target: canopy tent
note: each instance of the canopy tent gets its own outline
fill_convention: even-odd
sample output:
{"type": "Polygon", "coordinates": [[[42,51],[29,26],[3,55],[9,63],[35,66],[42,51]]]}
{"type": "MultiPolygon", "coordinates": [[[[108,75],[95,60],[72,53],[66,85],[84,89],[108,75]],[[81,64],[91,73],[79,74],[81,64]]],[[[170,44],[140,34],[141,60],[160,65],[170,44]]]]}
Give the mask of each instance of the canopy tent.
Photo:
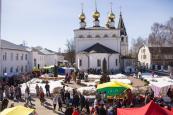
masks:
{"type": "Polygon", "coordinates": [[[157,78],[156,80],[156,78],[151,80],[150,82],[150,86],[151,88],[154,92],[154,96],[158,97],[161,96],[166,96],[167,94],[167,92],[169,88],[173,88],[173,80],[169,78],[165,77],[161,78],[157,78]]]}
{"type": "Polygon", "coordinates": [[[138,108],[118,108],[117,111],[117,115],[173,115],[173,112],[170,111],[166,109],[161,107],[152,101],[151,100],[148,104],[142,107],[138,108]]]}
{"type": "Polygon", "coordinates": [[[104,92],[106,93],[106,96],[112,96],[121,95],[124,91],[128,89],[132,89],[132,85],[131,87],[130,85],[115,81],[111,82],[109,82],[101,84],[100,83],[97,87],[97,92],[105,93],[104,92]]]}
{"type": "Polygon", "coordinates": [[[51,66],[46,66],[42,68],[44,69],[50,69],[54,67],[54,65],[49,65],[51,66]]]}
{"type": "Polygon", "coordinates": [[[5,109],[5,110],[0,113],[0,115],[34,115],[35,112],[34,109],[27,108],[23,106],[16,106],[14,107],[5,109]]]}
{"type": "Polygon", "coordinates": [[[36,67],[32,67],[34,68],[31,70],[35,71],[39,71],[41,70],[36,67]]]}

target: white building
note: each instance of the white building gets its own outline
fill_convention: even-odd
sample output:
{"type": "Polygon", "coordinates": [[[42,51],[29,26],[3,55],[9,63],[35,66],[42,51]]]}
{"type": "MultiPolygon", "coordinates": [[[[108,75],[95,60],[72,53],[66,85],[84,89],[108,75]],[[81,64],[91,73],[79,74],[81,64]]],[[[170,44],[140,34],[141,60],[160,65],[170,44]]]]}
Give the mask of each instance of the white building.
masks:
{"type": "Polygon", "coordinates": [[[44,48],[40,49],[36,48],[32,48],[31,55],[32,64],[32,68],[36,67],[38,68],[42,68],[46,66],[56,65],[61,62],[63,62],[64,58],[64,56],[59,53],[52,51],[48,49],[42,49],[44,48]]]}
{"type": "Polygon", "coordinates": [[[0,76],[5,76],[3,75],[10,76],[17,74],[29,72],[31,71],[30,66],[29,52],[26,48],[26,47],[14,44],[5,40],[1,40],[0,50],[1,56],[0,64],[1,68],[0,72],[0,76]]]}
{"type": "Polygon", "coordinates": [[[159,69],[165,69],[163,68],[167,69],[168,65],[173,66],[173,47],[149,47],[145,45],[141,47],[138,52],[138,60],[142,66],[145,66],[143,67],[159,70],[157,69],[161,70],[159,69]]]}
{"type": "Polygon", "coordinates": [[[46,49],[40,49],[40,50],[36,48],[30,48],[19,45],[14,44],[5,40],[0,40],[0,61],[0,76],[9,76],[18,75],[16,74],[31,72],[34,67],[39,68],[43,68],[43,67],[57,64],[64,61],[64,56],[59,53],[46,49]]]}
{"type": "Polygon", "coordinates": [[[99,21],[100,13],[96,10],[93,15],[93,19],[94,19],[92,27],[86,27],[85,16],[83,9],[79,18],[80,20],[80,28],[74,30],[75,49],[76,53],[76,63],[78,68],[82,70],[86,70],[90,68],[97,69],[102,69],[103,67],[103,60],[106,60],[106,63],[108,70],[119,70],[121,66],[120,67],[120,62],[121,56],[126,56],[128,53],[128,37],[126,31],[121,13],[120,14],[119,20],[118,27],[115,27],[115,16],[111,9],[111,11],[108,17],[108,21],[107,22],[106,27],[104,27],[100,26],[99,21]]]}

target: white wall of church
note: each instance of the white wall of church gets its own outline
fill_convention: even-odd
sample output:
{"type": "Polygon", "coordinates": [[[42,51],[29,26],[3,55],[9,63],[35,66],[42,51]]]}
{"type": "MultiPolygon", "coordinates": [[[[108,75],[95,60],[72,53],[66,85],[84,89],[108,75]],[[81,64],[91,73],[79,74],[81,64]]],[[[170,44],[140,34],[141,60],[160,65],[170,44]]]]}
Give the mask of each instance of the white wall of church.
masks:
{"type": "MultiPolygon", "coordinates": [[[[92,68],[101,69],[102,67],[102,63],[104,59],[105,58],[107,62],[108,63],[108,54],[104,53],[92,53],[94,54],[90,54],[89,58],[91,63],[90,64],[90,68],[92,68]],[[97,65],[97,60],[101,60],[101,65],[99,68],[97,65]]],[[[108,68],[108,67],[107,66],[107,68],[108,68]]],[[[108,64],[107,64],[107,65],[108,65],[108,64]]]]}
{"type": "Polygon", "coordinates": [[[85,70],[86,71],[87,69],[91,68],[98,69],[102,69],[102,63],[104,59],[105,58],[107,62],[107,68],[110,70],[119,70],[120,66],[119,59],[119,54],[112,54],[102,53],[98,53],[84,54],[80,53],[76,55],[76,60],[77,64],[76,62],[78,68],[81,70],[85,70]],[[99,59],[101,63],[100,62],[100,66],[98,66],[98,61],[99,59]],[[79,60],[80,62],[80,59],[82,62],[81,66],[79,60]],[[89,59],[89,63],[88,62],[88,57],[89,59]],[[109,60],[109,65],[108,62],[108,58],[109,60]],[[117,59],[117,63],[116,65],[116,61],[117,59]],[[89,68],[88,67],[88,63],[89,65],[89,68]]]}
{"type": "Polygon", "coordinates": [[[109,58],[109,67],[110,71],[111,69],[115,70],[119,70],[120,66],[119,54],[111,54],[109,58]],[[116,61],[117,59],[117,63],[116,61]]]}
{"type": "Polygon", "coordinates": [[[93,31],[89,30],[76,30],[74,31],[75,37],[75,45],[76,49],[75,47],[77,53],[84,50],[89,47],[97,43],[99,43],[115,51],[120,52],[120,41],[121,39],[118,32],[120,31],[118,30],[91,30],[93,31]]]}
{"type": "Polygon", "coordinates": [[[88,68],[88,58],[86,54],[84,54],[80,53],[76,55],[76,64],[79,70],[87,70],[88,68]],[[82,62],[81,66],[79,62],[81,60],[82,62]]]}

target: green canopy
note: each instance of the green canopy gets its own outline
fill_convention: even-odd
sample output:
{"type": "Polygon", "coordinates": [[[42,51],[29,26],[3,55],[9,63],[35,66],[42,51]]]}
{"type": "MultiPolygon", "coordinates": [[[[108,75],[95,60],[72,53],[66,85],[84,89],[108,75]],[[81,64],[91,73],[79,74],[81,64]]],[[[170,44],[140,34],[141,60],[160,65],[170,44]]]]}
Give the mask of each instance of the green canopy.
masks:
{"type": "Polygon", "coordinates": [[[130,85],[115,81],[113,82],[109,82],[101,84],[100,83],[97,87],[97,92],[104,93],[105,91],[106,95],[107,96],[114,96],[121,95],[124,91],[128,89],[132,89],[132,85],[131,87],[130,85]]]}

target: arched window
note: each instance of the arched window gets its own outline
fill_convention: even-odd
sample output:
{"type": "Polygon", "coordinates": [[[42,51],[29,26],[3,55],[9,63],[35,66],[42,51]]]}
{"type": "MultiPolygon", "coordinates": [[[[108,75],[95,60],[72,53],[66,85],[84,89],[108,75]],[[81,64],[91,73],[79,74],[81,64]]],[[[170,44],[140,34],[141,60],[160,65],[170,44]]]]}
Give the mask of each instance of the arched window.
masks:
{"type": "Polygon", "coordinates": [[[87,35],[87,38],[92,38],[92,36],[91,35],[87,35]]]}
{"type": "Polygon", "coordinates": [[[16,72],[17,74],[19,70],[18,69],[18,65],[16,68],[16,72]]]}
{"type": "Polygon", "coordinates": [[[11,74],[13,71],[13,67],[11,67],[10,70],[11,74]]]}
{"type": "Polygon", "coordinates": [[[79,38],[84,38],[84,36],[83,35],[79,35],[79,38]]]}
{"type": "Polygon", "coordinates": [[[99,38],[100,38],[100,35],[97,35],[94,37],[99,38]]]}
{"type": "Polygon", "coordinates": [[[116,37],[116,34],[113,34],[112,37],[116,37]]]}
{"type": "Polygon", "coordinates": [[[124,42],[124,37],[121,37],[121,42],[124,42]]]}
{"type": "Polygon", "coordinates": [[[23,66],[21,66],[21,72],[23,72],[23,66]]]}
{"type": "Polygon", "coordinates": [[[103,36],[106,38],[109,36],[106,34],[103,36]]]}

